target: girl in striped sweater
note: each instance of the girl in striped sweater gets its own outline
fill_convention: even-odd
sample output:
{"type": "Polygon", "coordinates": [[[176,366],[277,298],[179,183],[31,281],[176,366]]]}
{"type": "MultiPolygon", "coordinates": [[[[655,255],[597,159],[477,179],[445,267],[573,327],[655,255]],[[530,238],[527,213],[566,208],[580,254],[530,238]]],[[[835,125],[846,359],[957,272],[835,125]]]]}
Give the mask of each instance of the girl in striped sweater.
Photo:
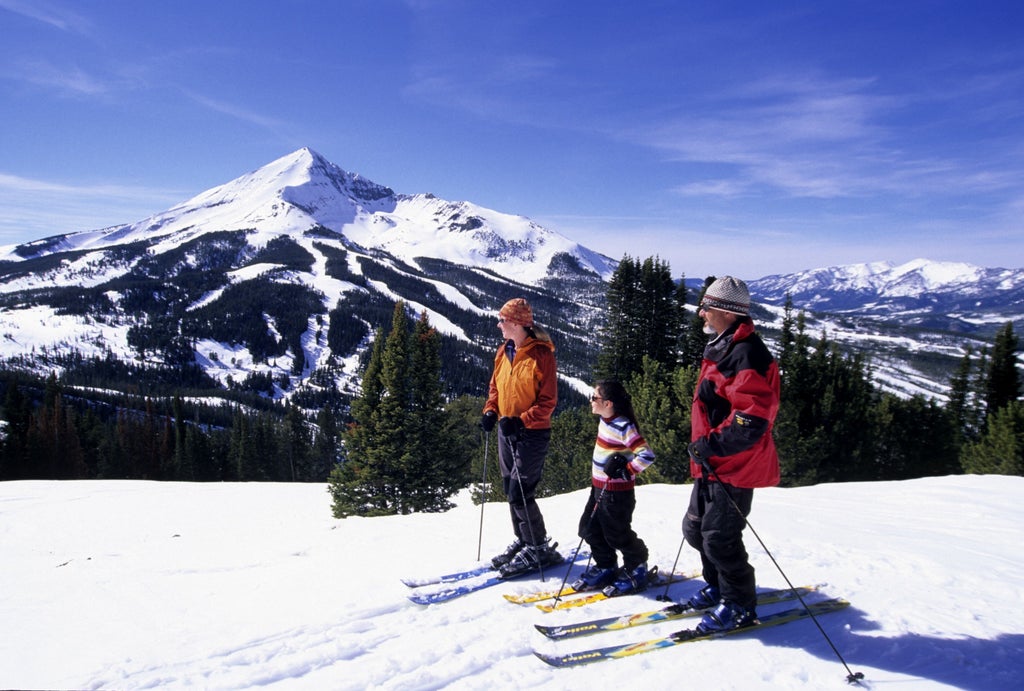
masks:
{"type": "Polygon", "coordinates": [[[591,493],[579,524],[579,535],[589,543],[594,563],[576,583],[581,589],[614,588],[614,594],[640,591],[647,587],[648,567],[648,549],[631,527],[635,503],[634,478],[654,461],[654,454],[640,432],[629,394],[619,381],[598,381],[591,399],[592,412],[599,416],[597,437],[593,454],[591,493]],[[618,568],[617,552],[622,552],[623,568],[618,568]]]}

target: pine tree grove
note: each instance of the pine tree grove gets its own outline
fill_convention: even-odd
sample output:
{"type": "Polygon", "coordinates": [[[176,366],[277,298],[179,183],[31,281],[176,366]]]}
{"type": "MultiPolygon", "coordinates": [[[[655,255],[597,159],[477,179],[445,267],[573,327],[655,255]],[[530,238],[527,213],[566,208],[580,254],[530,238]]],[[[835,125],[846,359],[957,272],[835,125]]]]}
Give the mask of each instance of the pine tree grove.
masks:
{"type": "MultiPolygon", "coordinates": [[[[66,391],[55,374],[43,380],[15,370],[0,370],[3,427],[0,436],[0,479],[139,479],[197,481],[327,482],[335,516],[444,511],[457,491],[471,486],[474,500],[502,501],[495,445],[478,427],[483,398],[465,395],[445,401],[441,376],[442,342],[423,314],[413,320],[402,303],[394,306],[390,330],[376,332],[362,378],[362,388],[344,417],[325,405],[312,420],[295,405],[277,404],[254,395],[249,405],[209,407],[178,392],[164,398],[114,394],[89,400],[66,391]]],[[[963,472],[1024,475],[1024,421],[1018,339],[1008,322],[990,345],[976,352],[966,351],[949,385],[948,402],[885,394],[871,383],[870,360],[855,351],[844,350],[825,333],[809,334],[806,317],[787,300],[780,333],[771,335],[782,375],[782,400],[775,431],[785,485],[912,478],[963,472]]],[[[628,387],[643,432],[658,457],[642,482],[685,482],[688,478],[689,415],[701,354],[707,340],[681,281],[672,280],[668,265],[653,257],[642,261],[625,257],[609,283],[594,378],[619,378],[628,387]]],[[[555,417],[546,471],[538,493],[542,497],[588,486],[596,422],[588,405],[561,408],[555,417]]],[[[271,389],[276,382],[254,382],[254,386],[271,389]]]]}

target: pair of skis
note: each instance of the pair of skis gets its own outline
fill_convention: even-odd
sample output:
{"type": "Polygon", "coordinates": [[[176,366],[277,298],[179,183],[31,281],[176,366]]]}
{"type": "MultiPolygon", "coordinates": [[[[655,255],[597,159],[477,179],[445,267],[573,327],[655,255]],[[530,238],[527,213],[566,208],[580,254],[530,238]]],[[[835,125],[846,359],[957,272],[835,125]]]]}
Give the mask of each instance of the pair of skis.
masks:
{"type": "MultiPolygon", "coordinates": [[[[549,639],[558,640],[629,628],[702,615],[706,610],[691,607],[684,603],[671,605],[655,610],[617,616],[610,616],[572,624],[550,626],[546,625],[535,625],[536,629],[549,639]]],[[[804,586],[793,589],[781,589],[762,592],[758,596],[758,606],[767,605],[807,596],[816,591],[817,586],[804,586]]]]}
{"type": "MultiPolygon", "coordinates": [[[[572,667],[606,660],[632,656],[689,643],[714,639],[747,633],[841,610],[850,605],[845,599],[833,598],[804,606],[800,605],[760,617],[755,624],[745,627],[715,632],[700,632],[695,628],[678,631],[670,635],[632,643],[582,650],[567,654],[551,654],[534,651],[535,655],[547,664],[557,667],[572,667]]],[[[583,635],[592,631],[587,631],[576,635],[583,635]]],[[[625,624],[626,627],[637,624],[625,624]]]]}
{"type": "MultiPolygon", "coordinates": [[[[702,632],[695,628],[683,629],[669,635],[632,643],[593,648],[560,655],[534,651],[535,656],[553,667],[572,667],[606,660],[632,656],[689,643],[748,633],[842,610],[851,604],[842,598],[832,598],[810,604],[804,603],[803,598],[817,590],[816,585],[768,591],[759,594],[758,606],[800,599],[800,604],[759,618],[753,625],[724,631],[702,632]]],[[[705,610],[692,608],[684,604],[674,604],[660,609],[619,616],[605,617],[575,624],[554,626],[536,625],[537,630],[551,640],[561,640],[702,615],[705,610]]],[[[408,587],[417,588],[429,585],[456,584],[438,591],[413,593],[409,599],[421,604],[444,602],[508,580],[499,576],[482,577],[495,570],[488,565],[425,579],[402,579],[408,587]]],[[[602,592],[582,593],[583,597],[564,600],[557,599],[577,592],[566,586],[559,590],[538,591],[534,593],[505,595],[506,599],[522,604],[556,599],[555,605],[537,605],[549,610],[578,606],[609,598],[602,592]]],[[[574,562],[589,558],[589,553],[579,551],[565,556],[566,560],[574,562]]],[[[668,577],[671,582],[689,577],[674,574],[668,577]]],[[[862,676],[851,674],[848,680],[854,681],[862,676]]]]}
{"type": "MultiPolygon", "coordinates": [[[[618,596],[618,594],[604,590],[576,590],[569,584],[560,589],[537,591],[532,593],[508,594],[503,595],[508,600],[516,604],[527,604],[536,603],[536,607],[542,611],[548,612],[579,607],[618,596]],[[547,599],[555,602],[546,603],[547,599]]],[[[697,572],[690,573],[664,574],[655,567],[648,572],[649,585],[646,590],[664,586],[697,577],[697,572]]]]}
{"type": "MultiPolygon", "coordinates": [[[[406,586],[418,589],[426,586],[444,585],[448,587],[427,591],[418,590],[408,596],[414,603],[427,605],[444,602],[523,576],[535,574],[539,571],[526,572],[509,577],[502,577],[488,564],[460,571],[421,579],[410,578],[402,579],[406,586]],[[495,574],[485,578],[489,574],[495,574]]],[[[584,550],[574,550],[565,555],[562,563],[582,561],[589,558],[589,552],[584,550]]]]}

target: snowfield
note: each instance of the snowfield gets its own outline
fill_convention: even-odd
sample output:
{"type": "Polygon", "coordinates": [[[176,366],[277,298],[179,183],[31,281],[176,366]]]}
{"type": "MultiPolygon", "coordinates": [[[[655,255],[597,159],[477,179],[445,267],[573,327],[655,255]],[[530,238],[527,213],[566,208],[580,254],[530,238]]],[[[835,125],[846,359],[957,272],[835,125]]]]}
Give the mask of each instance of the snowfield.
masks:
{"type": "MultiPolygon", "coordinates": [[[[193,484],[128,481],[28,482],[0,482],[0,688],[101,689],[519,689],[817,689],[846,687],[847,670],[811,621],[564,670],[548,667],[532,651],[562,652],[663,636],[694,621],[683,620],[558,642],[545,640],[532,624],[572,623],[600,616],[657,608],[657,590],[551,614],[507,602],[500,594],[536,589],[539,579],[511,581],[443,604],[420,606],[406,599],[412,591],[398,579],[450,571],[476,562],[481,510],[462,495],[458,507],[443,514],[333,520],[325,484],[193,484]]],[[[904,691],[952,688],[985,690],[1018,688],[1024,676],[1024,501],[1024,477],[958,476],[889,483],[858,483],[757,491],[750,522],[794,584],[821,584],[823,595],[846,597],[853,606],[818,620],[851,670],[865,674],[864,687],[904,691]]],[[[663,570],[671,567],[680,553],[680,523],[690,487],[654,485],[639,487],[635,526],[663,570]]],[[[576,547],[575,527],[587,494],[581,491],[541,500],[551,534],[566,548],[576,547]]],[[[511,538],[506,507],[489,503],[483,510],[483,555],[499,552],[511,538]]],[[[762,588],[784,587],[786,582],[749,530],[746,541],[762,588]]],[[[700,566],[695,551],[683,546],[677,569],[688,571],[700,566]]],[[[694,580],[671,586],[669,595],[682,599],[701,587],[694,580]]],[[[549,571],[545,587],[558,587],[566,567],[549,571]]]]}

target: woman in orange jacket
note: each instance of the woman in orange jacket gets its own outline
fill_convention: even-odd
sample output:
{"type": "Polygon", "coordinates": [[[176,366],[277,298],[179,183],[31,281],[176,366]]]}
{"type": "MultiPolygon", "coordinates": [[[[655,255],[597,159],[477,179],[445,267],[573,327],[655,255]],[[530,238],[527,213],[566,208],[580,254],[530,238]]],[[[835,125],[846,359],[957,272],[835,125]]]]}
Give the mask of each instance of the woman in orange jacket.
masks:
{"type": "Polygon", "coordinates": [[[515,539],[504,552],[492,559],[492,565],[506,577],[541,569],[561,562],[563,558],[554,548],[547,534],[543,517],[536,501],[535,492],[541,478],[551,434],[551,416],[557,402],[557,384],[555,348],[548,334],[534,322],[531,307],[524,298],[515,298],[505,303],[499,312],[498,326],[504,339],[496,354],[481,424],[486,433],[498,426],[498,455],[504,490],[508,500],[515,539]]]}

